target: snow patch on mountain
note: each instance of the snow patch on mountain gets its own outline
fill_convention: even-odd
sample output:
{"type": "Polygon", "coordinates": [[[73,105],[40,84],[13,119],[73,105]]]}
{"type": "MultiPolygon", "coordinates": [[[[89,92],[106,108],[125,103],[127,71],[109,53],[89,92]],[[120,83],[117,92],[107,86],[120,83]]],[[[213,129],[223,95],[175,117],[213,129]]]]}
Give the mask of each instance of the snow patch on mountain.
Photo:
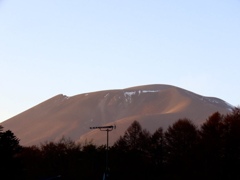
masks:
{"type": "Polygon", "coordinates": [[[64,99],[69,99],[71,97],[64,95],[63,94],[64,99]]]}
{"type": "Polygon", "coordinates": [[[159,90],[139,90],[137,91],[128,91],[124,92],[125,101],[131,103],[132,101],[132,96],[136,95],[140,95],[142,93],[155,93],[161,91],[159,90]]]}
{"type": "Polygon", "coordinates": [[[233,111],[233,109],[236,107],[230,104],[225,101],[223,102],[228,106],[228,110],[233,111]]]}
{"type": "Polygon", "coordinates": [[[201,99],[201,100],[205,102],[209,102],[213,104],[220,104],[224,105],[225,104],[230,112],[231,111],[234,109],[234,106],[228,103],[227,102],[217,98],[211,97],[206,97],[202,96],[201,99]]]}
{"type": "Polygon", "coordinates": [[[159,92],[159,90],[143,90],[142,93],[152,93],[159,92]]]}
{"type": "Polygon", "coordinates": [[[219,104],[219,101],[217,99],[213,98],[206,97],[202,97],[201,100],[203,101],[207,101],[211,103],[219,104]]]}
{"type": "Polygon", "coordinates": [[[139,95],[142,93],[152,93],[159,92],[159,90],[140,90],[136,91],[130,91],[124,92],[124,96],[126,97],[129,96],[130,97],[136,94],[140,94],[139,95]]]}
{"type": "Polygon", "coordinates": [[[104,96],[105,99],[108,95],[109,97],[109,93],[108,93],[104,96]]]}
{"type": "Polygon", "coordinates": [[[125,101],[131,103],[132,101],[132,96],[136,94],[136,91],[132,91],[128,92],[124,92],[125,101]]]}
{"type": "Polygon", "coordinates": [[[136,93],[136,91],[132,91],[134,92],[125,92],[124,95],[125,97],[135,95],[136,93]]]}

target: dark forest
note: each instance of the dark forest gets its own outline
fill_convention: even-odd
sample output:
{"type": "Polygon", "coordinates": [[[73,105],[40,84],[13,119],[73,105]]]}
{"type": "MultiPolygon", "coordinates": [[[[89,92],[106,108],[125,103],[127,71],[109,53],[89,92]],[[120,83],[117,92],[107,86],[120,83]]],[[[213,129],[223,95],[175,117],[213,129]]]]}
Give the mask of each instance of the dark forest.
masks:
{"type": "Polygon", "coordinates": [[[83,144],[78,144],[70,139],[63,137],[59,142],[47,142],[38,146],[24,147],[20,145],[20,140],[10,130],[4,131],[4,127],[0,127],[0,156],[1,160],[0,167],[1,179],[10,179],[33,180],[48,180],[53,179],[76,180],[102,180],[104,172],[108,171],[108,180],[128,180],[132,179],[145,180],[169,180],[194,179],[198,180],[209,179],[217,180],[226,179],[240,179],[240,108],[235,108],[230,114],[224,115],[217,112],[213,114],[199,127],[193,124],[190,119],[180,119],[166,129],[165,131],[160,127],[152,134],[138,123],[138,121],[134,121],[124,134],[107,150],[107,146],[97,146],[91,142],[87,142],[83,144]],[[106,170],[106,152],[108,152],[108,167],[106,170]]]}

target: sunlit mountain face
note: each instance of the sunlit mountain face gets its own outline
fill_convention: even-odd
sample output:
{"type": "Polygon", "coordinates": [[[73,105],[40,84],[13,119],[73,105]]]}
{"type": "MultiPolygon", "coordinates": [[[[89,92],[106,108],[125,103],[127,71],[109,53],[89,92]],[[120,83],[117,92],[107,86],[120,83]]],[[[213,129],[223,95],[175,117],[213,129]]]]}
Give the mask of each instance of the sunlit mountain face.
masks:
{"type": "Polygon", "coordinates": [[[106,133],[102,132],[97,129],[91,131],[90,127],[110,125],[116,125],[117,128],[110,132],[110,145],[118,139],[135,120],[139,121],[142,126],[153,133],[157,128],[161,127],[165,129],[174,122],[182,118],[187,118],[191,120],[198,126],[204,122],[210,115],[217,111],[223,114],[229,113],[233,107],[228,103],[220,99],[212,97],[205,97],[171,85],[159,85],[148,85],[116,90],[108,90],[81,94],[69,97],[61,94],[53,97],[15,116],[1,123],[4,129],[9,129],[20,139],[20,143],[25,146],[34,145],[38,145],[47,141],[57,141],[63,137],[72,139],[77,142],[82,142],[91,141],[97,145],[106,144],[106,133]]]}

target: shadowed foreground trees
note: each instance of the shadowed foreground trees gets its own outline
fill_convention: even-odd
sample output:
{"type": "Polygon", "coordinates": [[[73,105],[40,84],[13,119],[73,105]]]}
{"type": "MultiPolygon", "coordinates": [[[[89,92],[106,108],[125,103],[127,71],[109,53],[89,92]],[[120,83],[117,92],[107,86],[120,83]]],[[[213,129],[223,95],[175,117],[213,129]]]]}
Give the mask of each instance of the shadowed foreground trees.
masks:
{"type": "MultiPolygon", "coordinates": [[[[181,119],[168,127],[165,131],[160,127],[152,134],[142,128],[138,121],[134,121],[126,131],[109,150],[110,180],[130,179],[147,180],[164,179],[168,180],[181,179],[214,179],[218,180],[225,179],[240,179],[239,173],[240,165],[240,110],[237,108],[227,115],[222,115],[217,112],[212,115],[198,128],[188,119],[181,119]]],[[[38,146],[24,147],[19,151],[18,139],[11,132],[6,133],[8,141],[16,145],[11,147],[11,143],[7,143],[6,147],[10,147],[11,158],[17,157],[20,163],[16,163],[19,167],[11,170],[16,171],[22,170],[18,179],[48,179],[53,178],[73,180],[78,179],[88,179],[93,180],[102,179],[105,168],[105,158],[106,146],[102,146],[98,147],[91,143],[81,144],[77,144],[70,140],[64,138],[57,142],[48,142],[38,146]]],[[[7,152],[1,151],[1,159],[7,152]]]]}
{"type": "Polygon", "coordinates": [[[2,126],[0,126],[0,173],[1,179],[3,179],[2,177],[6,178],[7,179],[17,179],[17,178],[22,176],[21,172],[22,172],[20,161],[18,156],[17,156],[20,151],[21,151],[21,147],[19,144],[19,140],[10,130],[4,131],[2,126]]]}
{"type": "Polygon", "coordinates": [[[149,153],[150,147],[151,141],[150,143],[151,136],[149,132],[141,127],[138,121],[134,121],[130,127],[125,132],[124,136],[120,137],[118,141],[114,145],[111,150],[111,154],[113,157],[110,163],[110,167],[112,167],[111,171],[111,175],[113,179],[149,179],[149,168],[151,168],[150,158],[149,153]]]}
{"type": "Polygon", "coordinates": [[[196,127],[190,120],[186,119],[181,119],[168,128],[164,135],[165,139],[165,148],[166,153],[164,158],[168,171],[166,176],[170,179],[180,179],[181,176],[184,179],[193,179],[197,177],[197,164],[198,158],[197,154],[198,138],[198,132],[196,127]],[[170,172],[175,172],[173,173],[170,172]]]}
{"type": "Polygon", "coordinates": [[[84,179],[97,179],[101,176],[104,169],[103,165],[104,163],[104,149],[96,146],[92,144],[85,144],[83,147],[79,144],[74,143],[72,140],[63,138],[58,142],[47,142],[43,144],[38,147],[37,146],[27,147],[23,150],[21,155],[22,159],[25,169],[25,179],[49,179],[53,178],[70,180],[84,179]]]}
{"type": "MultiPolygon", "coordinates": [[[[138,129],[137,134],[148,134],[143,138],[137,138],[137,141],[149,142],[145,143],[138,142],[138,144],[148,144],[148,147],[141,151],[141,148],[135,148],[134,155],[128,156],[134,149],[128,150],[126,154],[121,153],[121,156],[126,156],[123,158],[119,158],[118,167],[125,167],[127,170],[130,163],[136,163],[134,166],[131,164],[131,173],[135,173],[130,179],[134,177],[141,179],[151,178],[152,179],[160,178],[165,179],[235,179],[235,177],[240,179],[240,175],[239,171],[240,167],[240,112],[239,108],[235,108],[230,114],[224,116],[217,112],[210,116],[206,121],[199,129],[188,119],[180,119],[171,126],[164,132],[163,132],[161,128],[151,135],[148,133],[142,133],[143,131],[140,126],[138,129]],[[130,159],[137,155],[138,161],[131,161],[130,159]],[[119,163],[121,159],[125,159],[125,165],[119,163]]],[[[136,126],[137,122],[134,122],[126,132],[124,136],[119,139],[115,144],[112,149],[118,150],[118,153],[123,152],[129,139],[130,130],[136,126]]],[[[128,173],[124,178],[129,177],[128,173]]],[[[125,168],[119,168],[123,170],[125,168]]]]}
{"type": "Polygon", "coordinates": [[[201,163],[202,175],[204,178],[217,179],[221,179],[222,176],[223,178],[224,169],[224,165],[223,160],[224,152],[223,150],[225,145],[224,140],[224,130],[223,132],[224,124],[224,118],[220,113],[216,112],[206,120],[206,121],[201,127],[199,133],[200,140],[199,147],[201,154],[199,155],[201,158],[201,163]]]}

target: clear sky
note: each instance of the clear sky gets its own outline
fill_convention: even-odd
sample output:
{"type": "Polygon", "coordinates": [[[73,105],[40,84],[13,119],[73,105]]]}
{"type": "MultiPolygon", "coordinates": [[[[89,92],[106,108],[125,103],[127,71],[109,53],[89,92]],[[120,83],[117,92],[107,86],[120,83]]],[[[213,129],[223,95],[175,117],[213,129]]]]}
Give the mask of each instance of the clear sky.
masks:
{"type": "Polygon", "coordinates": [[[64,94],[70,96],[93,91],[128,88],[134,86],[152,84],[167,84],[180,87],[204,96],[211,96],[220,98],[235,106],[240,105],[240,0],[147,0],[42,0],[38,1],[32,0],[0,0],[0,122],[28,109],[58,94],[64,94]]]}

